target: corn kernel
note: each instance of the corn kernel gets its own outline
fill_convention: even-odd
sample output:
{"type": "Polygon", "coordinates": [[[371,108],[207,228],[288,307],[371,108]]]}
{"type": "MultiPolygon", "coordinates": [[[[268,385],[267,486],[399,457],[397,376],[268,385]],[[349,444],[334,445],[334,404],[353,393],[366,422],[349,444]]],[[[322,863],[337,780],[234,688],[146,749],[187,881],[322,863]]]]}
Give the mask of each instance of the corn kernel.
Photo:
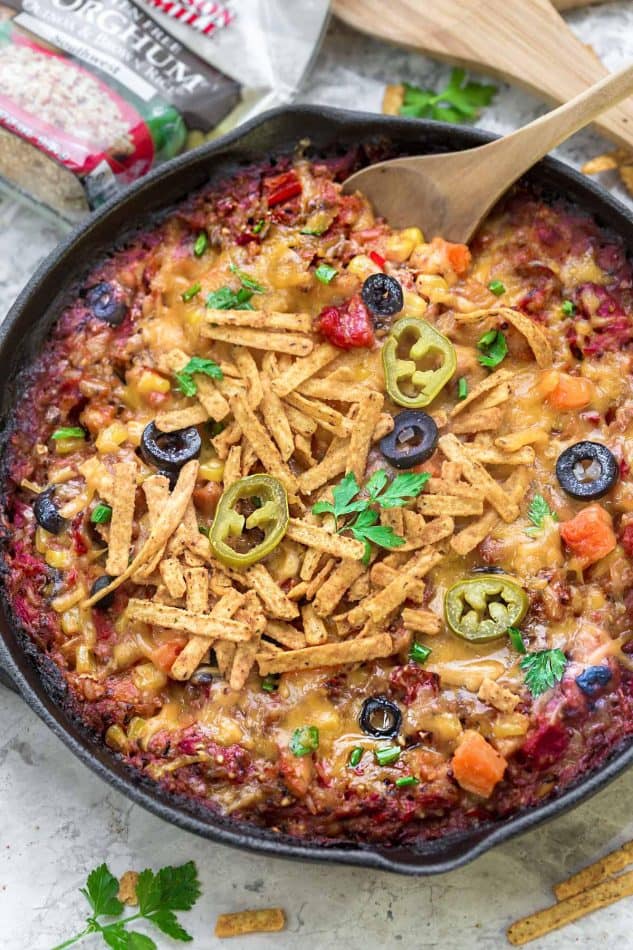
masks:
{"type": "Polygon", "coordinates": [[[128,431],[126,426],[119,422],[114,422],[100,432],[95,442],[97,450],[103,454],[111,452],[116,452],[117,448],[128,438],[128,431]]]}
{"type": "Polygon", "coordinates": [[[347,270],[363,281],[372,274],[382,272],[381,268],[377,265],[366,255],[357,255],[350,260],[347,266],[347,270]]]}
{"type": "Polygon", "coordinates": [[[66,610],[61,617],[60,623],[62,631],[67,635],[72,635],[78,633],[80,630],[80,615],[78,607],[73,607],[73,608],[66,610]]]}
{"type": "Polygon", "coordinates": [[[159,692],[167,683],[167,676],[150,662],[138,665],[132,672],[132,678],[135,686],[142,692],[159,692]]]}
{"type": "Polygon", "coordinates": [[[130,720],[127,731],[128,739],[133,742],[141,739],[145,733],[146,725],[146,720],[140,717],[136,716],[130,720]]]}
{"type": "Polygon", "coordinates": [[[216,460],[211,460],[200,465],[199,470],[199,477],[208,481],[219,482],[223,480],[224,466],[224,462],[218,459],[216,460]]]}
{"type": "Polygon", "coordinates": [[[94,672],[96,668],[95,661],[91,650],[84,644],[80,644],[76,650],[75,669],[78,674],[88,674],[94,672]]]}
{"type": "Polygon", "coordinates": [[[497,738],[509,738],[524,735],[527,731],[529,724],[529,717],[519,713],[510,713],[498,717],[492,729],[492,734],[497,738]]]}
{"type": "Polygon", "coordinates": [[[403,316],[414,317],[422,317],[426,311],[428,306],[427,302],[421,297],[411,291],[405,290],[403,292],[404,303],[403,310],[403,316]]]}
{"type": "Polygon", "coordinates": [[[49,566],[62,570],[66,570],[70,568],[72,564],[72,555],[69,550],[59,549],[47,549],[44,555],[44,559],[49,566]]]}
{"type": "Polygon", "coordinates": [[[48,550],[48,543],[52,536],[50,533],[40,526],[37,526],[35,534],[35,546],[38,553],[45,554],[48,550]]]}
{"type": "Polygon", "coordinates": [[[386,240],[386,247],[385,256],[387,260],[398,262],[402,263],[408,259],[416,245],[420,243],[422,239],[421,231],[417,228],[409,228],[403,230],[398,233],[391,234],[386,240]]]}
{"type": "Polygon", "coordinates": [[[450,295],[448,284],[444,278],[438,275],[419,274],[416,280],[416,289],[419,294],[427,298],[432,303],[444,303],[450,295]]]}
{"type": "Polygon", "coordinates": [[[137,384],[138,392],[143,395],[153,392],[167,393],[171,390],[171,385],[168,379],[152,370],[144,369],[137,384]]]}
{"type": "Polygon", "coordinates": [[[105,737],[106,744],[111,748],[117,751],[124,753],[128,751],[129,745],[128,739],[123,729],[118,725],[111,725],[106,732],[105,737]]]}
{"type": "Polygon", "coordinates": [[[117,669],[127,669],[134,663],[143,658],[145,654],[136,641],[132,640],[125,640],[116,644],[113,648],[113,659],[117,669]]]}
{"type": "Polygon", "coordinates": [[[128,442],[134,446],[139,446],[141,442],[143,432],[147,424],[147,421],[131,420],[126,423],[126,427],[128,435],[128,442]]]}

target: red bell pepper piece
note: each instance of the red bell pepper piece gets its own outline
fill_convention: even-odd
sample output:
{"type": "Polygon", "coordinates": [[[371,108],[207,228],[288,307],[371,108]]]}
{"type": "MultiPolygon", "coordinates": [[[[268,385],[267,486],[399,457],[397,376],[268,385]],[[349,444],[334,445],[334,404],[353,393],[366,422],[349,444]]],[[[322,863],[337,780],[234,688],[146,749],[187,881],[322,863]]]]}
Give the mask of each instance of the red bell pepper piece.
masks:
{"type": "Polygon", "coordinates": [[[386,259],[384,258],[375,251],[371,251],[369,255],[370,259],[379,267],[384,270],[384,268],[386,263],[386,259]]]}
{"type": "Polygon", "coordinates": [[[267,202],[269,208],[287,201],[301,194],[302,186],[300,181],[294,171],[289,171],[265,180],[264,185],[267,195],[267,202]]]}

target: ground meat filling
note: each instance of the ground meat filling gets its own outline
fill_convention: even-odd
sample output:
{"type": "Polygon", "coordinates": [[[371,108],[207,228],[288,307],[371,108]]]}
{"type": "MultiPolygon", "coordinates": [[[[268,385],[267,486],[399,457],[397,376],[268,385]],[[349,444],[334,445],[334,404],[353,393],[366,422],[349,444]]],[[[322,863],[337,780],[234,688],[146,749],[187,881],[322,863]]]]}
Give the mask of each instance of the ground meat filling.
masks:
{"type": "Polygon", "coordinates": [[[557,795],[586,772],[598,768],[633,732],[633,272],[620,239],[602,229],[584,211],[518,186],[490,216],[469,248],[380,220],[362,195],[342,196],[340,183],[361,158],[361,150],[332,159],[287,158],[241,171],[235,178],[194,197],[92,271],[23,381],[6,447],[2,496],[2,583],[17,626],[31,639],[44,671],[53,665],[66,689],[66,705],[131,768],[204,807],[293,837],[399,845],[474,827],[557,795]],[[436,437],[422,463],[410,467],[405,456],[431,416],[436,437]],[[241,479],[260,478],[232,507],[224,495],[241,479]],[[372,311],[368,277],[396,302],[372,311]],[[561,474],[558,457],[578,443],[581,462],[561,474]],[[143,560],[156,535],[177,511],[169,531],[143,560]],[[397,504],[384,495],[411,478],[397,504]],[[147,454],[150,431],[161,461],[147,454]],[[582,498],[586,480],[603,479],[582,498]]]}

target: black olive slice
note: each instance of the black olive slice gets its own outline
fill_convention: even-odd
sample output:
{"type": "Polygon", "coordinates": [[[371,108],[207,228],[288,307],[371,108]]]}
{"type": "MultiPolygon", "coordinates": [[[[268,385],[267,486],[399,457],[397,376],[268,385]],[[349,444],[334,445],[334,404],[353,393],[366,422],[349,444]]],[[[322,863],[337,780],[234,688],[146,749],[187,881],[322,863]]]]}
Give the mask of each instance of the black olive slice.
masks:
{"type": "Polygon", "coordinates": [[[37,496],[33,504],[33,510],[37,523],[49,533],[57,535],[64,529],[67,523],[65,519],[61,516],[53,500],[53,489],[48,489],[37,496]]]}
{"type": "Polygon", "coordinates": [[[364,282],[361,291],[361,298],[370,311],[381,316],[391,316],[402,311],[404,304],[403,291],[399,282],[394,278],[383,273],[371,274],[364,282]]]}
{"type": "Polygon", "coordinates": [[[359,718],[360,727],[366,734],[379,738],[393,738],[398,735],[402,721],[402,714],[397,704],[385,697],[379,696],[366,699],[363,704],[359,718]]]}
{"type": "Polygon", "coordinates": [[[167,471],[176,472],[189,461],[198,457],[201,450],[201,438],[195,426],[167,433],[161,432],[152,421],[146,427],[143,432],[140,449],[142,457],[147,464],[155,465],[164,470],[161,474],[167,474],[167,471]]]}
{"type": "Polygon", "coordinates": [[[191,676],[188,682],[194,685],[208,685],[219,678],[219,669],[210,665],[200,665],[191,676]]]}
{"type": "MultiPolygon", "coordinates": [[[[106,574],[97,578],[93,583],[90,590],[90,595],[91,597],[98,593],[109,585],[114,578],[106,574]]],[[[115,591],[113,590],[106,595],[100,600],[93,605],[94,609],[108,609],[114,604],[115,591]]]]}
{"type": "Polygon", "coordinates": [[[602,665],[587,667],[580,675],[575,678],[575,682],[584,694],[590,697],[596,696],[612,679],[612,673],[608,666],[602,665]]]}
{"type": "Polygon", "coordinates": [[[178,476],[178,471],[172,471],[165,469],[159,469],[157,473],[158,474],[168,479],[170,491],[174,489],[177,482],[178,476]]]}
{"type": "Polygon", "coordinates": [[[571,446],[560,455],[556,464],[556,475],[563,490],[572,497],[579,499],[595,499],[603,496],[615,485],[619,474],[619,468],[617,460],[608,448],[602,444],[583,440],[571,446]]]}
{"type": "Polygon", "coordinates": [[[86,300],[95,317],[113,326],[118,326],[123,322],[128,312],[128,307],[115,286],[105,281],[94,286],[87,292],[86,300]]]}
{"type": "Polygon", "coordinates": [[[395,467],[401,469],[411,468],[428,459],[434,453],[438,439],[438,428],[431,416],[421,411],[411,410],[406,410],[397,414],[394,418],[394,429],[380,440],[380,451],[388,462],[395,467]]]}

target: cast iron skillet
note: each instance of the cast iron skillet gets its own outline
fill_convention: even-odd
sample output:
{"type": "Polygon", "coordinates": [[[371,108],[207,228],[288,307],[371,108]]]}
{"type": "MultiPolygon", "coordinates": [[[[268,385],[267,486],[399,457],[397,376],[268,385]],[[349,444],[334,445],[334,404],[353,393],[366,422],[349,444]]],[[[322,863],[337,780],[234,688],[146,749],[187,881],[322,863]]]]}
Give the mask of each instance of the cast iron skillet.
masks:
{"type": "MultiPolygon", "coordinates": [[[[45,335],[72,293],[73,287],[102,255],[156,215],[212,180],[232,173],[245,163],[292,150],[300,139],[309,138],[316,148],[345,147],[386,137],[393,144],[396,154],[450,151],[482,144],[493,136],[477,130],[436,123],[309,107],[297,107],[269,112],[214,143],[167,163],[92,217],[53,251],[21,294],[0,329],[0,378],[10,381],[1,396],[2,430],[10,420],[17,372],[36,354],[45,335]]],[[[559,797],[499,823],[492,823],[415,847],[387,847],[383,845],[332,845],[303,842],[211,814],[188,800],[170,795],[121,763],[113,753],[67,713],[64,707],[64,683],[55,666],[42,660],[28,639],[21,634],[6,604],[0,612],[0,665],[28,704],[83,762],[120,792],[169,822],[211,840],[274,855],[351,864],[414,875],[429,875],[455,869],[499,843],[566,810],[598,791],[633,761],[633,744],[618,749],[601,769],[584,777],[559,797]]],[[[560,162],[546,158],[527,176],[553,193],[569,197],[622,237],[633,250],[633,219],[612,197],[560,162]]]]}

